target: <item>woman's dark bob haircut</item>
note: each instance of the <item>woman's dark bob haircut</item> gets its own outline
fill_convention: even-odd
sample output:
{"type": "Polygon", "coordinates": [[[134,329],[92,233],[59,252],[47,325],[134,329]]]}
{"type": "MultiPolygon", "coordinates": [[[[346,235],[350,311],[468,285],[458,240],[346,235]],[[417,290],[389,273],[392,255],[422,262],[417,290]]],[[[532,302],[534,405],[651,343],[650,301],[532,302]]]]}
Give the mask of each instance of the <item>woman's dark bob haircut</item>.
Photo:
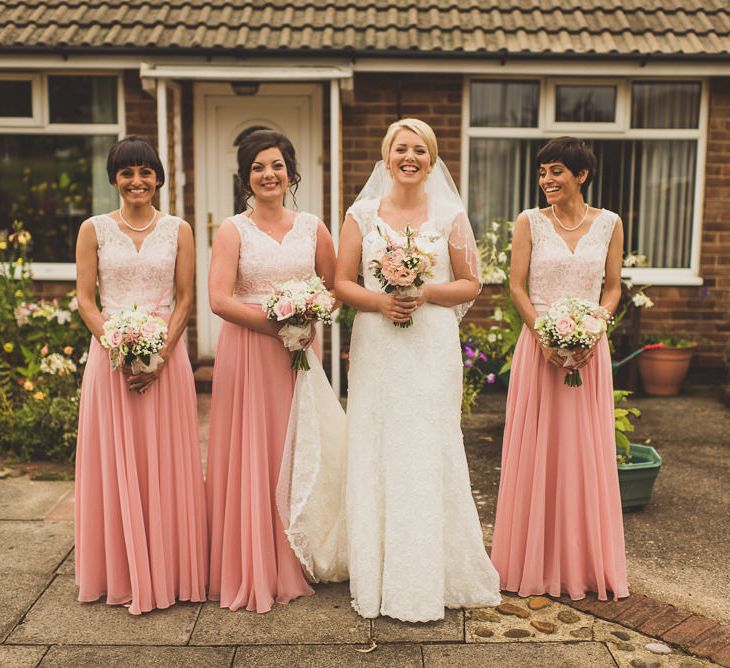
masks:
{"type": "Polygon", "coordinates": [[[155,171],[157,178],[157,188],[161,187],[165,182],[165,173],[157,151],[151,144],[141,137],[131,134],[113,145],[108,154],[107,171],[110,184],[114,185],[116,181],[116,176],[119,171],[131,166],[145,166],[155,171]]]}
{"type": "Polygon", "coordinates": [[[558,162],[564,164],[576,178],[585,170],[588,174],[581,187],[582,191],[585,192],[595,175],[597,164],[595,155],[590,147],[581,139],[568,136],[563,136],[551,140],[539,149],[535,159],[535,165],[538,171],[541,165],[558,162]]]}
{"type": "Polygon", "coordinates": [[[247,134],[241,132],[237,155],[238,169],[244,208],[253,194],[250,183],[250,174],[252,165],[259,153],[270,148],[279,148],[285,163],[292,195],[295,193],[301,177],[297,169],[295,150],[290,140],[283,134],[273,130],[264,129],[253,131],[247,134]]]}

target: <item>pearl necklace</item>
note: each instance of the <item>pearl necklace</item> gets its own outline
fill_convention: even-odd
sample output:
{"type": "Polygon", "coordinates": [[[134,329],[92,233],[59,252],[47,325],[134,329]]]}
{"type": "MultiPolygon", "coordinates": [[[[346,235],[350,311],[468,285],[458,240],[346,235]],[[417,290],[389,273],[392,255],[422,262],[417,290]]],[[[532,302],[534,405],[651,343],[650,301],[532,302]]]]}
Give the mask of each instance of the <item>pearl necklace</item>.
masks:
{"type": "Polygon", "coordinates": [[[142,227],[135,227],[130,224],[126,219],[120,207],[119,213],[122,223],[130,229],[137,232],[144,232],[154,223],[157,212],[153,205],[153,212],[152,217],[148,223],[142,227]]]}
{"type": "Polygon", "coordinates": [[[587,202],[585,205],[585,210],[583,216],[580,221],[576,226],[572,227],[568,227],[563,224],[558,217],[556,213],[555,206],[551,204],[552,213],[556,221],[560,227],[566,231],[574,231],[581,227],[585,220],[589,209],[587,202]]]}

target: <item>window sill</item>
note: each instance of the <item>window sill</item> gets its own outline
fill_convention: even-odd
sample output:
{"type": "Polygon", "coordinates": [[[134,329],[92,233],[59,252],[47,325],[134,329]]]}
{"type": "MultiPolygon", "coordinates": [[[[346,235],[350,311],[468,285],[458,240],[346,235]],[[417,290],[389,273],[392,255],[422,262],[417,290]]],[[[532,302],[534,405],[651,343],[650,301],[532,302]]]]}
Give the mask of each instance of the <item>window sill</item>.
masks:
{"type": "Polygon", "coordinates": [[[646,268],[624,268],[622,271],[622,278],[627,278],[637,285],[668,286],[699,286],[703,285],[703,278],[699,276],[691,269],[668,269],[646,268]]]}
{"type": "Polygon", "coordinates": [[[37,281],[41,280],[48,281],[76,281],[76,267],[75,263],[52,263],[34,262],[31,266],[33,280],[37,281]]]}

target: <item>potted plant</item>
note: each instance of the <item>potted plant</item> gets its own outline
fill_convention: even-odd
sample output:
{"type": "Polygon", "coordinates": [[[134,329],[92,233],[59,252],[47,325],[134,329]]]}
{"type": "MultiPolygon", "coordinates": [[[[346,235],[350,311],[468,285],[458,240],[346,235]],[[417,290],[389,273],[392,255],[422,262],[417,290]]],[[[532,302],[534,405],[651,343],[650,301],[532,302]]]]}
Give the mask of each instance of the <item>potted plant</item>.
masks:
{"type": "Polygon", "coordinates": [[[639,371],[644,391],[648,394],[658,396],[674,396],[678,394],[682,383],[688,371],[690,362],[697,345],[695,341],[663,333],[647,335],[643,339],[643,343],[648,344],[662,343],[662,346],[645,352],[639,357],[639,371]]]}
{"type": "Polygon", "coordinates": [[[633,393],[623,390],[614,390],[614,399],[615,429],[618,473],[622,506],[623,510],[643,507],[650,501],[654,484],[662,465],[662,459],[653,446],[631,443],[628,434],[634,430],[634,426],[631,421],[632,417],[640,417],[640,410],[634,407],[622,409],[621,404],[633,393]]]}

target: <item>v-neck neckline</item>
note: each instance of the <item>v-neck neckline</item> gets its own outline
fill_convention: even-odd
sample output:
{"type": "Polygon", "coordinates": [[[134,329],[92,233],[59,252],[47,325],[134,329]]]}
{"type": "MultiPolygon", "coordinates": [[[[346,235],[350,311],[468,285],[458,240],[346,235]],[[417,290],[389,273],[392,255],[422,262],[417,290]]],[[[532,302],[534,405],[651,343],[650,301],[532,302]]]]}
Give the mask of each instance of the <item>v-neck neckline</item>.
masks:
{"type": "Polygon", "coordinates": [[[583,239],[591,234],[597,220],[605,213],[606,209],[602,208],[599,212],[593,219],[587,231],[580,235],[575,245],[572,249],[565,238],[557,231],[551,219],[538,208],[537,210],[540,216],[541,215],[552,231],[554,235],[562,241],[565,247],[572,256],[574,257],[583,239]]]}
{"type": "Polygon", "coordinates": [[[252,218],[244,213],[241,214],[256,230],[268,238],[279,247],[282,247],[288,237],[294,230],[301,214],[301,212],[295,212],[290,229],[286,232],[280,240],[278,240],[258,226],[252,218]]]}
{"type": "Polygon", "coordinates": [[[102,215],[111,220],[117,232],[128,240],[131,244],[138,257],[140,255],[148,239],[154,235],[157,232],[160,222],[167,218],[169,214],[163,214],[155,223],[155,225],[151,232],[144,237],[139,247],[138,248],[133,238],[122,230],[116,220],[109,214],[104,214],[102,215]]]}

